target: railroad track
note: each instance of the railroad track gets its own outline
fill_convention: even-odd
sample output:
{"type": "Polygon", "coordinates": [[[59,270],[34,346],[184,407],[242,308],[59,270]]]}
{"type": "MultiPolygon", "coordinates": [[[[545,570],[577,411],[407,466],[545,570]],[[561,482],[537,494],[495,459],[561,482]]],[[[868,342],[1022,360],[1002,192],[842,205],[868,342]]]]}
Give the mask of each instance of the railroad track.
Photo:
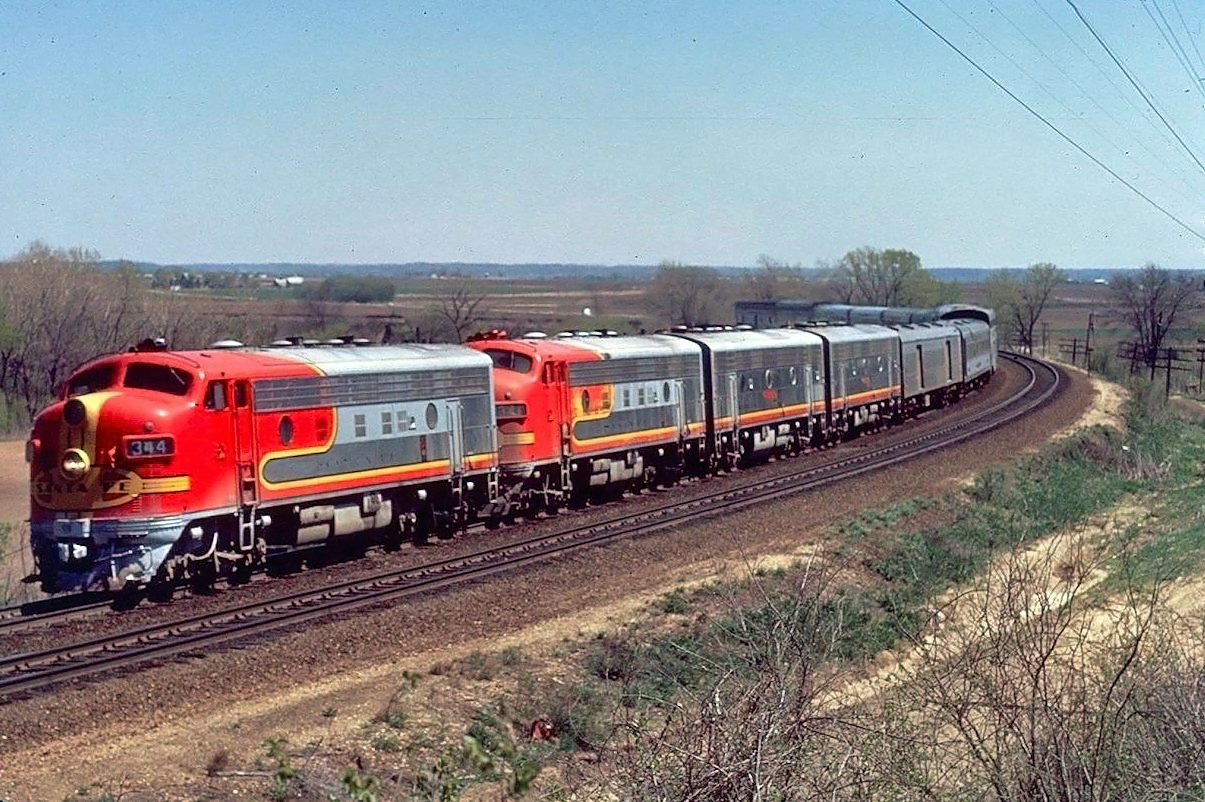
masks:
{"type": "Polygon", "coordinates": [[[134,669],[142,663],[202,653],[250,638],[320,620],[481,579],[572,552],[738,510],[813,489],[949,447],[1014,420],[1055,399],[1065,386],[1060,372],[1051,365],[1022,357],[1002,355],[1020,363],[1030,376],[1024,389],[1010,398],[961,419],[889,444],[846,454],[834,453],[834,458],[789,474],[745,482],[707,497],[669,502],[648,509],[462,556],[339,582],[316,590],[305,590],[161,623],[155,623],[111,635],[0,658],[0,701],[52,689],[62,683],[107,672],[134,669]]]}

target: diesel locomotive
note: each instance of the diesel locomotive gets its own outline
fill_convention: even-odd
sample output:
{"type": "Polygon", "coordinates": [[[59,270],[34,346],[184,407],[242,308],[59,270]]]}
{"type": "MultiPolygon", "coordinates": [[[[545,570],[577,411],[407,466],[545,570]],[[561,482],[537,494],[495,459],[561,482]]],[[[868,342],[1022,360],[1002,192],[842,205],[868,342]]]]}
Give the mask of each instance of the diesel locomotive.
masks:
{"type": "Polygon", "coordinates": [[[941,406],[986,383],[996,369],[996,340],[990,312],[971,308],[917,322],[797,324],[779,328],[711,327],[635,336],[481,334],[460,345],[375,345],[362,342],[286,343],[255,349],[228,341],[200,351],[169,351],[154,343],[94,360],[71,374],[58,400],[36,416],[27,448],[31,482],[30,536],[36,574],[45,592],[168,590],[184,580],[204,584],[352,546],[448,536],[477,521],[489,526],[578,504],[830,444],[941,406]]]}

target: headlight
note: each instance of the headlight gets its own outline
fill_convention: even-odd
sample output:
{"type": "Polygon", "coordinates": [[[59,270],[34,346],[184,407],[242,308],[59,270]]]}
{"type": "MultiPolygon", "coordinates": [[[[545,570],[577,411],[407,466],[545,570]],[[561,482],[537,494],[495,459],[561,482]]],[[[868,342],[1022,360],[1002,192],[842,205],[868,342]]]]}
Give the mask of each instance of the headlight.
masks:
{"type": "Polygon", "coordinates": [[[85,421],[87,413],[84,403],[77,398],[73,398],[66,403],[63,409],[63,419],[68,425],[77,426],[81,424],[85,421]]]}
{"type": "Polygon", "coordinates": [[[60,469],[63,475],[70,479],[80,479],[89,469],[90,465],[90,461],[87,454],[83,451],[77,448],[71,448],[64,451],[60,464],[60,469]]]}

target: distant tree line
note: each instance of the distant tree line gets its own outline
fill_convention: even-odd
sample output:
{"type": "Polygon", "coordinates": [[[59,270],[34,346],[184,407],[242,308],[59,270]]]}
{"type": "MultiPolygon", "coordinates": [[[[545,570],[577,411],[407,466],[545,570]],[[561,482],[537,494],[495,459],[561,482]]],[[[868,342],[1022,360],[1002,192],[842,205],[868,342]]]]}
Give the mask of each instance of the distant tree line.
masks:
{"type": "MultiPolygon", "coordinates": [[[[502,310],[484,288],[466,279],[452,282],[428,301],[390,310],[382,323],[346,312],[346,304],[392,303],[398,288],[392,278],[343,273],[301,285],[287,298],[255,304],[201,305],[166,290],[178,287],[232,288],[263,280],[257,275],[234,272],[191,273],[163,267],[150,274],[129,261],[102,269],[96,253],[81,248],[61,249],[36,241],[0,267],[0,429],[16,429],[52,398],[73,368],[99,354],[121,350],[147,336],[163,336],[173,348],[200,348],[217,339],[231,338],[251,343],[265,343],[282,336],[299,335],[322,338],[351,333],[379,341],[461,342],[472,332],[496,325],[502,310]]],[[[911,250],[860,247],[811,271],[762,254],[756,268],[734,278],[710,267],[663,261],[645,290],[643,304],[649,314],[628,320],[631,333],[674,325],[729,324],[734,300],[802,299],[882,306],[930,307],[959,300],[959,285],[934,279],[911,250]]],[[[1196,275],[1150,265],[1112,280],[1108,316],[1134,331],[1141,359],[1151,365],[1176,327],[1184,327],[1201,308],[1202,295],[1196,275]]],[[[985,286],[988,305],[996,309],[1003,338],[1031,350],[1040,320],[1056,288],[1068,279],[1065,272],[1049,262],[1039,262],[1023,270],[993,271],[985,286]]]]}
{"type": "Polygon", "coordinates": [[[313,282],[300,285],[297,289],[297,296],[305,301],[344,303],[382,303],[392,301],[396,293],[396,285],[392,279],[376,276],[339,275],[325,278],[320,282],[313,282]]]}

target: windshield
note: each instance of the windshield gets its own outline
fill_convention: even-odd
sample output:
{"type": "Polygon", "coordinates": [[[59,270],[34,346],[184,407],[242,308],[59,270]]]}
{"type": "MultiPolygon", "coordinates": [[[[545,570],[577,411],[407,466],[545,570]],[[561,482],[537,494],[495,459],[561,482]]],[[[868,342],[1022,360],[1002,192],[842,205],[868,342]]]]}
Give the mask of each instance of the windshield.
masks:
{"type": "Polygon", "coordinates": [[[495,366],[520,373],[529,373],[533,366],[533,361],[529,356],[509,350],[491,349],[485,351],[493,361],[495,366]]]}
{"type": "Polygon", "coordinates": [[[186,395],[192,383],[192,376],[188,371],[164,365],[144,363],[131,363],[127,368],[123,385],[129,388],[151,390],[179,396],[186,395]]]}
{"type": "Polygon", "coordinates": [[[73,397],[103,390],[113,385],[116,371],[114,364],[106,364],[89,369],[78,374],[70,379],[67,386],[67,397],[73,397]]]}

